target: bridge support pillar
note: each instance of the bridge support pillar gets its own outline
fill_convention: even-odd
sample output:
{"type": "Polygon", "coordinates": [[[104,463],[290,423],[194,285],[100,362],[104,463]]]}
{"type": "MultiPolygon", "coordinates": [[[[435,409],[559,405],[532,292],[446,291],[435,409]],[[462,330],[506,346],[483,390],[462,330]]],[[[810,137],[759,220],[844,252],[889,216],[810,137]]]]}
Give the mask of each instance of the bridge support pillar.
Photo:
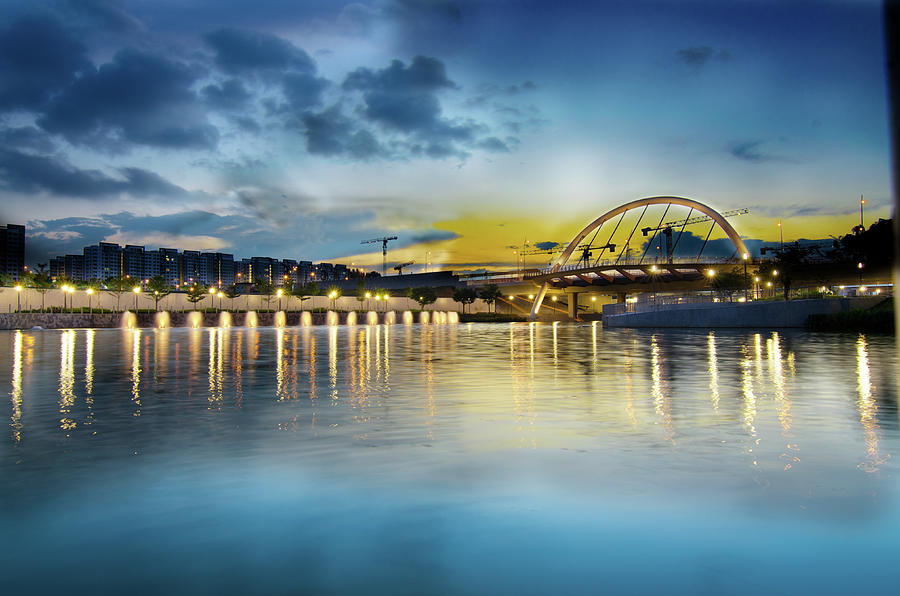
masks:
{"type": "Polygon", "coordinates": [[[568,302],[568,315],[570,320],[577,320],[578,310],[578,301],[579,293],[573,293],[575,292],[567,294],[568,302]]]}

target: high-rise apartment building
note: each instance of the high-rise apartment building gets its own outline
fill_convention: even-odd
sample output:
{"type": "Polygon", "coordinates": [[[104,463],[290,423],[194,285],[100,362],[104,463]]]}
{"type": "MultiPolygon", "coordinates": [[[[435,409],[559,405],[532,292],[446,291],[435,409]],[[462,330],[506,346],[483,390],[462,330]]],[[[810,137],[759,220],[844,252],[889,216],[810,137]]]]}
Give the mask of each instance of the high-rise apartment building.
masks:
{"type": "Polygon", "coordinates": [[[8,224],[5,226],[0,226],[0,274],[11,275],[17,280],[24,270],[25,262],[25,229],[24,225],[8,224]]]}
{"type": "Polygon", "coordinates": [[[97,245],[88,246],[84,248],[83,256],[84,260],[84,274],[86,279],[95,279],[102,280],[122,276],[122,248],[115,243],[101,242],[97,245]]]}

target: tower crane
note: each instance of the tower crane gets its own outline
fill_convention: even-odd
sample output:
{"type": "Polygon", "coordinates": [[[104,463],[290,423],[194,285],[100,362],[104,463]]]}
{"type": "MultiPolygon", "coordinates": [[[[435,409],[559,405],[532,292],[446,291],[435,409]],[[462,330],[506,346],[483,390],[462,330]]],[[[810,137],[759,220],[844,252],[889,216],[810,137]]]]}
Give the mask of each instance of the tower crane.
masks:
{"type": "Polygon", "coordinates": [[[382,242],[383,263],[382,270],[382,275],[386,275],[387,245],[389,241],[396,240],[399,238],[396,236],[392,236],[388,237],[383,237],[362,241],[361,240],[361,244],[377,243],[382,242]]]}
{"type": "Polygon", "coordinates": [[[415,263],[414,259],[413,261],[409,261],[404,263],[399,264],[393,267],[393,269],[397,271],[398,275],[402,275],[402,269],[411,265],[415,263]]]}
{"type": "MultiPolygon", "coordinates": [[[[641,229],[642,234],[645,238],[652,231],[655,238],[657,232],[662,231],[666,238],[666,246],[667,262],[672,263],[674,249],[673,242],[673,228],[680,226],[682,232],[687,225],[708,221],[713,219],[705,214],[700,216],[692,217],[682,220],[666,222],[656,227],[647,227],[641,229]]],[[[744,208],[722,212],[722,217],[731,217],[749,213],[749,209],[744,208]]]]}

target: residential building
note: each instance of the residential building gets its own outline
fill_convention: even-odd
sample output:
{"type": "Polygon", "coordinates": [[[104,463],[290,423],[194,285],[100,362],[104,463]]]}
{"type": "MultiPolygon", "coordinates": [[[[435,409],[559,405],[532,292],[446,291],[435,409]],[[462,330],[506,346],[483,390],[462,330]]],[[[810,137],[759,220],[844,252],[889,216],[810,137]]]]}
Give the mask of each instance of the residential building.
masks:
{"type": "Polygon", "coordinates": [[[97,245],[88,246],[84,248],[83,256],[84,260],[84,274],[87,279],[95,279],[102,280],[122,276],[122,248],[115,243],[101,242],[97,245]]]}
{"type": "Polygon", "coordinates": [[[201,269],[204,275],[204,283],[221,287],[229,286],[235,283],[235,264],[233,255],[225,253],[201,253],[201,269]]]}
{"type": "Polygon", "coordinates": [[[122,251],[122,274],[131,278],[141,280],[148,277],[144,271],[144,258],[145,250],[144,246],[130,245],[126,245],[122,251]]]}
{"type": "Polygon", "coordinates": [[[16,280],[24,270],[25,264],[25,229],[24,225],[8,224],[5,226],[0,226],[0,274],[12,275],[16,280]]]}

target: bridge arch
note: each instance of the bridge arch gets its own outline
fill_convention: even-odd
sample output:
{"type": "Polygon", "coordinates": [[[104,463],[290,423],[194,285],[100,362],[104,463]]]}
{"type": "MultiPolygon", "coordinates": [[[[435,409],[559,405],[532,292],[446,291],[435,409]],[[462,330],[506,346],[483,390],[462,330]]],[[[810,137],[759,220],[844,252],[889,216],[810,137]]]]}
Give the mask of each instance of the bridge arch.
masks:
{"type": "MultiPolygon", "coordinates": [[[[566,248],[554,261],[550,268],[550,273],[556,272],[564,265],[583,239],[607,221],[630,210],[655,205],[677,205],[691,208],[706,215],[716,223],[725,233],[734,245],[738,253],[744,258],[748,258],[749,252],[736,230],[732,227],[722,215],[712,208],[698,201],[684,197],[670,196],[653,196],[639,199],[623,204],[608,211],[590,223],[576,235],[566,248]]],[[[539,311],[548,289],[548,282],[544,282],[534,301],[531,312],[531,318],[535,318],[539,311]]]]}

